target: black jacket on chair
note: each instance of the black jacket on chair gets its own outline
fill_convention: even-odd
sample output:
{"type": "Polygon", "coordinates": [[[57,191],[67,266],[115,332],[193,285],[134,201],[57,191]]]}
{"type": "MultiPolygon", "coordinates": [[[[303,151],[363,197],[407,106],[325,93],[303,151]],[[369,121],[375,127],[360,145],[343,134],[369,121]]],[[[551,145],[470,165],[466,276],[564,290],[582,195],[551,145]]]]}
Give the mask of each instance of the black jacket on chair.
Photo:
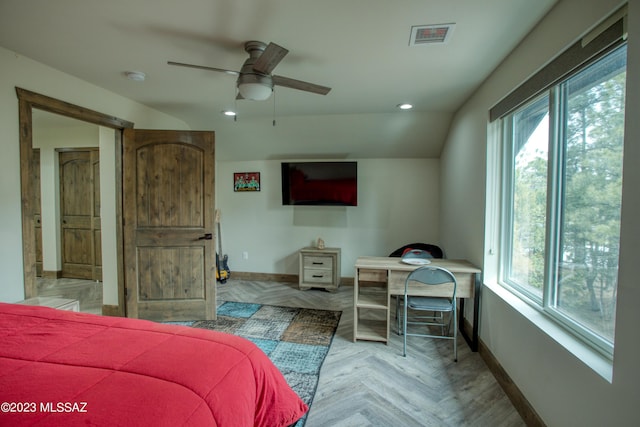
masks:
{"type": "Polygon", "coordinates": [[[389,256],[392,257],[401,257],[407,250],[414,249],[420,249],[429,252],[433,258],[444,258],[444,254],[441,248],[435,245],[422,243],[412,243],[399,248],[392,252],[389,256]]]}

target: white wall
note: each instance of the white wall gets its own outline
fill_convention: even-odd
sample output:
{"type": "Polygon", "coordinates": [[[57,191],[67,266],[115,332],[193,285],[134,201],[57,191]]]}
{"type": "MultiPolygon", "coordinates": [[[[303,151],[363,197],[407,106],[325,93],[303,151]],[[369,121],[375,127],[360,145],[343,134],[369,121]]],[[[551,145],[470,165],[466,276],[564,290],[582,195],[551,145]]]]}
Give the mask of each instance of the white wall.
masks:
{"type": "Polygon", "coordinates": [[[385,256],[402,245],[415,242],[439,243],[439,161],[431,159],[348,159],[358,161],[358,207],[312,206],[282,206],[280,160],[235,162],[217,162],[216,205],[222,211],[222,232],[223,252],[228,254],[232,278],[233,271],[290,274],[298,274],[297,251],[303,247],[313,245],[320,236],[328,247],[340,247],[342,251],[342,277],[354,277],[353,268],[356,258],[362,255],[385,256]],[[233,172],[261,172],[261,191],[257,193],[233,192],[233,172]],[[242,258],[242,252],[248,252],[248,260],[242,258]]]}
{"type": "Polygon", "coordinates": [[[217,163],[216,206],[222,210],[223,251],[229,254],[230,271],[252,272],[290,274],[298,274],[297,250],[312,244],[320,237],[330,246],[342,248],[342,277],[353,277],[355,259],[361,255],[386,255],[402,245],[418,241],[440,244],[439,211],[439,145],[432,142],[445,140],[452,114],[437,112],[396,112],[385,114],[364,114],[278,117],[276,126],[272,126],[270,118],[246,119],[240,114],[237,122],[230,120],[216,124],[216,157],[217,163]],[[359,174],[359,205],[355,207],[336,207],[282,206],[280,164],[281,160],[330,160],[358,160],[359,174]],[[233,172],[253,172],[261,172],[263,188],[260,193],[233,193],[233,172]],[[406,152],[407,146],[422,142],[424,147],[415,158],[397,158],[399,152],[406,152]],[[351,150],[367,153],[365,158],[354,158],[351,150]],[[242,259],[243,252],[248,252],[248,259],[242,259]],[[273,150],[275,140],[279,151],[273,150]]]}
{"type": "Polygon", "coordinates": [[[101,225],[102,265],[103,305],[118,305],[117,269],[117,256],[118,248],[116,236],[116,225],[119,220],[116,214],[116,178],[115,169],[116,163],[115,130],[99,126],[98,135],[100,154],[100,163],[101,225]]]}
{"type": "Polygon", "coordinates": [[[181,121],[119,96],[21,56],[0,47],[0,144],[3,154],[0,158],[0,239],[0,268],[3,278],[0,288],[0,301],[14,302],[24,298],[21,222],[19,148],[18,101],[15,90],[16,86],[133,122],[137,128],[163,129],[188,129],[187,125],[181,121]]]}
{"type": "MultiPolygon", "coordinates": [[[[507,298],[483,287],[480,326],[480,337],[548,426],[581,426],[636,425],[638,398],[640,394],[640,366],[637,362],[640,346],[638,338],[640,286],[635,269],[638,255],[637,243],[640,233],[637,219],[640,215],[640,199],[637,189],[640,184],[640,174],[638,170],[640,130],[637,119],[640,115],[640,86],[637,77],[640,73],[640,0],[631,0],[629,6],[629,36],[624,178],[620,261],[613,382],[608,381],[524,317],[507,298]]],[[[495,256],[489,254],[495,236],[484,239],[484,222],[480,218],[485,208],[485,175],[489,109],[512,90],[599,21],[617,8],[622,3],[616,0],[561,0],[522,43],[493,73],[455,116],[441,160],[442,227],[441,238],[451,257],[467,258],[485,267],[485,282],[495,279],[495,256]],[[478,203],[478,210],[461,209],[463,200],[478,203]]],[[[492,221],[498,199],[487,194],[487,220],[492,221]]]]}

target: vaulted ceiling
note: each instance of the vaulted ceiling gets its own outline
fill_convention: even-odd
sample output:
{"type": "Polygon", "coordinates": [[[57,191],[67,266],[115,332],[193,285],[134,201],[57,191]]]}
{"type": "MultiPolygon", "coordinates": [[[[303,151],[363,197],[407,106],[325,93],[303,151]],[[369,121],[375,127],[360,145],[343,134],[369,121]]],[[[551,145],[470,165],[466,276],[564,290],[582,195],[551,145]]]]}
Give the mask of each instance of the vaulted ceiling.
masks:
{"type": "MultiPolygon", "coordinates": [[[[221,113],[225,110],[237,110],[237,125],[263,120],[267,127],[276,116],[279,127],[296,118],[301,123],[328,125],[337,119],[339,128],[347,125],[341,121],[353,122],[352,126],[367,126],[371,121],[390,120],[388,126],[402,127],[405,119],[392,119],[399,114],[413,115],[421,121],[446,122],[491,72],[554,4],[556,0],[402,0],[398,1],[378,0],[161,0],[1,0],[0,5],[0,46],[183,120],[193,129],[230,130],[231,119],[221,113]],[[236,100],[236,77],[218,72],[167,65],[167,60],[238,71],[248,56],[242,47],[248,39],[277,43],[290,51],[273,70],[275,74],[331,87],[329,94],[322,95],[276,86],[275,95],[266,101],[236,100]],[[412,26],[455,23],[446,42],[409,46],[412,26]],[[146,73],[146,81],[138,82],[125,78],[127,70],[146,73]],[[406,102],[413,104],[415,108],[408,112],[398,110],[397,105],[406,102]]],[[[393,147],[407,157],[416,155],[414,144],[421,144],[418,137],[410,143],[393,147]]],[[[429,150],[422,153],[438,153],[444,137],[438,136],[429,150]]],[[[362,147],[376,152],[377,147],[362,147]]]]}

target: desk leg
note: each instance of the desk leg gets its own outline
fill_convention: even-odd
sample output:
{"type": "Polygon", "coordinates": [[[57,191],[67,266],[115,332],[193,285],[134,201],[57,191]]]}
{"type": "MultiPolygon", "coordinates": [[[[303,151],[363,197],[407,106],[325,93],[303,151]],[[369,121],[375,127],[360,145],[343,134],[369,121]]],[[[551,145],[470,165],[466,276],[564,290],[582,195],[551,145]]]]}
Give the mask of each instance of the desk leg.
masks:
{"type": "Polygon", "coordinates": [[[478,352],[479,313],[480,307],[480,295],[481,283],[479,274],[475,274],[474,285],[473,318],[472,337],[469,337],[465,331],[464,326],[464,308],[466,299],[460,297],[460,305],[458,326],[461,334],[473,352],[478,352]]]}

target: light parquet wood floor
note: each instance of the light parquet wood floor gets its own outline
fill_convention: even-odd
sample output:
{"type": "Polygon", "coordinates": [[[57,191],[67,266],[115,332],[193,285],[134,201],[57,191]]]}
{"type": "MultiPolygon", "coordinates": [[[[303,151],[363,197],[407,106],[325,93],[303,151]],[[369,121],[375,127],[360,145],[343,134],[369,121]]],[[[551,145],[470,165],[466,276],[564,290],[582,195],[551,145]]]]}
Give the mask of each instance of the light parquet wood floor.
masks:
{"type": "Polygon", "coordinates": [[[353,343],[353,286],[343,286],[335,293],[314,289],[300,292],[295,284],[238,280],[230,280],[218,286],[218,298],[224,300],[321,309],[341,310],[343,314],[328,355],[322,367],[318,388],[305,427],[326,427],[330,426],[349,427],[377,426],[384,427],[437,426],[472,426],[511,427],[526,425],[488,369],[478,353],[472,353],[462,337],[458,343],[458,363],[453,362],[451,341],[414,337],[408,337],[407,358],[402,357],[402,337],[392,332],[389,344],[360,341],[353,343]]]}
{"type": "MultiPolygon", "coordinates": [[[[402,338],[392,332],[389,344],[360,341],[353,343],[353,286],[343,286],[335,293],[315,289],[300,291],[294,283],[237,280],[231,279],[217,287],[219,300],[245,302],[343,311],[341,321],[321,371],[318,388],[305,427],[358,427],[375,426],[386,427],[441,426],[518,427],[526,425],[478,354],[471,352],[463,338],[458,341],[458,363],[453,362],[451,342],[417,337],[409,337],[407,358],[402,357],[402,338]]],[[[41,295],[56,295],[80,300],[81,311],[95,312],[102,302],[101,285],[95,283],[63,279],[58,281],[42,281],[39,285],[41,295]]]]}

